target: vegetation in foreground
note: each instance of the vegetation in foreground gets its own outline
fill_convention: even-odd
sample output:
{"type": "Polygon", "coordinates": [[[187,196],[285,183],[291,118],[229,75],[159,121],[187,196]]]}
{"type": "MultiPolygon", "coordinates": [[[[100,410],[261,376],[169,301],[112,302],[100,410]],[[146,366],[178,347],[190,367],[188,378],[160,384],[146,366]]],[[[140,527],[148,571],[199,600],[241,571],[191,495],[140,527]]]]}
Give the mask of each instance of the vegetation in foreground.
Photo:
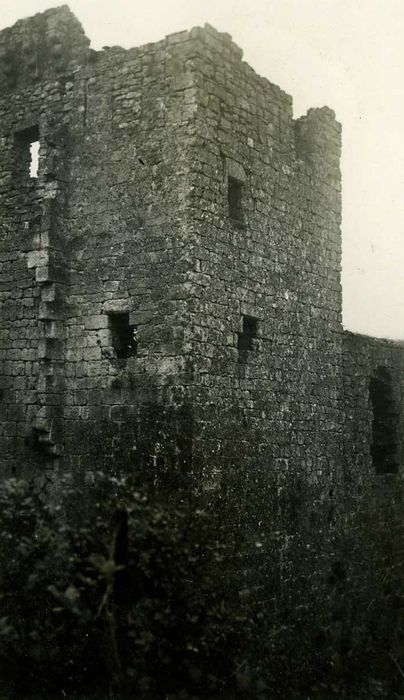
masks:
{"type": "MultiPolygon", "coordinates": [[[[377,637],[365,620],[344,631],[345,648],[341,647],[340,622],[324,611],[313,617],[313,605],[297,600],[294,610],[278,609],[271,591],[274,579],[268,563],[266,598],[261,601],[254,590],[254,577],[246,576],[241,532],[224,527],[228,514],[174,488],[158,493],[127,478],[115,478],[98,473],[89,487],[66,480],[58,489],[59,497],[46,498],[26,481],[9,480],[0,487],[0,665],[1,697],[42,698],[124,698],[186,700],[241,697],[257,700],[296,698],[395,698],[403,682],[400,660],[387,649],[385,640],[377,637]],[[387,670],[377,668],[381,656],[390,659],[387,670]]],[[[383,615],[385,602],[380,600],[373,614],[383,615]]]]}

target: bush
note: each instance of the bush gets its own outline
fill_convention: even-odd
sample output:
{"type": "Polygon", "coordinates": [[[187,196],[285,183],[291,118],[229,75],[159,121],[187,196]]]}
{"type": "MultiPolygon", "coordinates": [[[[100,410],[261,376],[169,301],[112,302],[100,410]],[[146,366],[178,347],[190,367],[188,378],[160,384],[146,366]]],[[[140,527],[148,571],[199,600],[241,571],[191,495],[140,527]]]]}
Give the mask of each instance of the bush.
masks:
{"type": "Polygon", "coordinates": [[[247,627],[251,622],[248,608],[241,610],[228,579],[225,545],[220,542],[220,530],[217,518],[180,493],[170,499],[142,494],[129,479],[117,479],[98,474],[90,488],[63,482],[58,490],[64,497],[56,504],[44,499],[27,483],[9,479],[0,489],[0,676],[11,692],[34,696],[36,692],[60,696],[62,692],[105,692],[106,688],[142,697],[199,697],[226,692],[237,686],[237,669],[241,667],[247,627]]]}
{"type": "MultiPolygon", "coordinates": [[[[383,621],[391,627],[403,608],[402,577],[393,580],[386,594],[376,587],[370,600],[330,553],[330,574],[321,587],[296,574],[298,561],[308,557],[305,537],[294,536],[288,555],[295,568],[289,583],[276,572],[276,560],[283,541],[282,532],[271,531],[269,520],[257,541],[240,504],[238,489],[233,497],[212,506],[172,486],[158,493],[128,477],[116,478],[99,473],[88,485],[62,480],[52,498],[45,498],[27,482],[10,480],[0,485],[0,661],[1,697],[48,698],[60,697],[117,698],[188,700],[199,698],[249,698],[253,700],[310,698],[393,698],[402,684],[402,622],[398,619],[394,634],[387,635],[383,621]]],[[[363,541],[355,528],[354,543],[365,541],[372,529],[365,523],[363,541]]],[[[337,549],[355,551],[344,538],[337,549]]]]}

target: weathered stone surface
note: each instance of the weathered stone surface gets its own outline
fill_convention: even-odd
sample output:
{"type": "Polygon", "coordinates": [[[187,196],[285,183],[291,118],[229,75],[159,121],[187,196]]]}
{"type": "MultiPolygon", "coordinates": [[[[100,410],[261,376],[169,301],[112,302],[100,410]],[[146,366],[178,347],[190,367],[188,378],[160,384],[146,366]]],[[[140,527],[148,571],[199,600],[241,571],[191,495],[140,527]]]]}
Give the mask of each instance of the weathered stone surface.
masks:
{"type": "MultiPolygon", "coordinates": [[[[126,51],[117,47],[94,53],[69,8],[62,7],[20,22],[0,34],[1,223],[0,242],[0,461],[3,475],[62,464],[67,469],[113,468],[124,443],[127,457],[138,453],[145,438],[157,464],[168,444],[174,470],[181,462],[204,464],[201,480],[207,490],[218,488],[226,462],[257,462],[262,499],[291,491],[300,479],[311,489],[312,503],[296,515],[318,531],[318,518],[351,494],[374,492],[402,479],[401,472],[377,475],[372,457],[373,410],[368,398],[371,379],[378,366],[390,368],[398,409],[401,399],[403,348],[394,343],[344,333],[341,323],[341,187],[339,166],[341,129],[330,108],[314,109],[294,122],[291,98],[241,61],[242,53],[229,36],[207,26],[176,34],[156,43],[126,51]],[[40,133],[39,177],[29,178],[29,134],[40,133]]],[[[403,419],[400,412],[396,455],[402,460],[403,419]]],[[[285,529],[292,534],[294,518],[284,515],[285,529]]]]}

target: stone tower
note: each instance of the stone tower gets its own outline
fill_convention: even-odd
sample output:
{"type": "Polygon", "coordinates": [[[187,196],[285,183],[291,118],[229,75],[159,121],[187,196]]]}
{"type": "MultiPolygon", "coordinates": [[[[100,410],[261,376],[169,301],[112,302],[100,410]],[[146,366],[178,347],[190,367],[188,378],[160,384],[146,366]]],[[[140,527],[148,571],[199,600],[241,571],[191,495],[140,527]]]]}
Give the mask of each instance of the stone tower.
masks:
{"type": "Polygon", "coordinates": [[[1,215],[0,246],[0,458],[3,475],[18,474],[23,470],[86,469],[113,463],[123,444],[126,456],[146,441],[156,460],[165,450],[174,464],[189,462],[199,454],[221,456],[228,449],[257,453],[273,471],[304,471],[311,483],[340,481],[347,435],[352,453],[363,454],[362,469],[370,470],[372,417],[368,387],[374,366],[390,364],[395,378],[403,363],[400,347],[343,333],[341,322],[341,245],[340,126],[329,108],[313,109],[297,121],[292,118],[292,99],[242,61],[242,52],[227,35],[207,26],[166,37],[163,41],[128,50],[116,46],[93,52],[78,22],[65,5],[22,21],[0,33],[1,215]],[[39,166],[30,161],[39,143],[39,166]]]}

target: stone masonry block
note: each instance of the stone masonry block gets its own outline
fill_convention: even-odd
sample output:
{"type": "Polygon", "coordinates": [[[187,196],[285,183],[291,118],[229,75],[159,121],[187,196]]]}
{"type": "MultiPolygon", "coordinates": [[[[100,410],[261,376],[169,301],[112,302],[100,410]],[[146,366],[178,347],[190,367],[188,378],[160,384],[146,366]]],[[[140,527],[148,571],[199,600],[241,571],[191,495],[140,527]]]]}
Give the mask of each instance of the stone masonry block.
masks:
{"type": "Polygon", "coordinates": [[[105,314],[101,315],[89,316],[84,319],[84,323],[86,328],[90,330],[94,330],[103,329],[108,327],[108,316],[105,314]]]}

